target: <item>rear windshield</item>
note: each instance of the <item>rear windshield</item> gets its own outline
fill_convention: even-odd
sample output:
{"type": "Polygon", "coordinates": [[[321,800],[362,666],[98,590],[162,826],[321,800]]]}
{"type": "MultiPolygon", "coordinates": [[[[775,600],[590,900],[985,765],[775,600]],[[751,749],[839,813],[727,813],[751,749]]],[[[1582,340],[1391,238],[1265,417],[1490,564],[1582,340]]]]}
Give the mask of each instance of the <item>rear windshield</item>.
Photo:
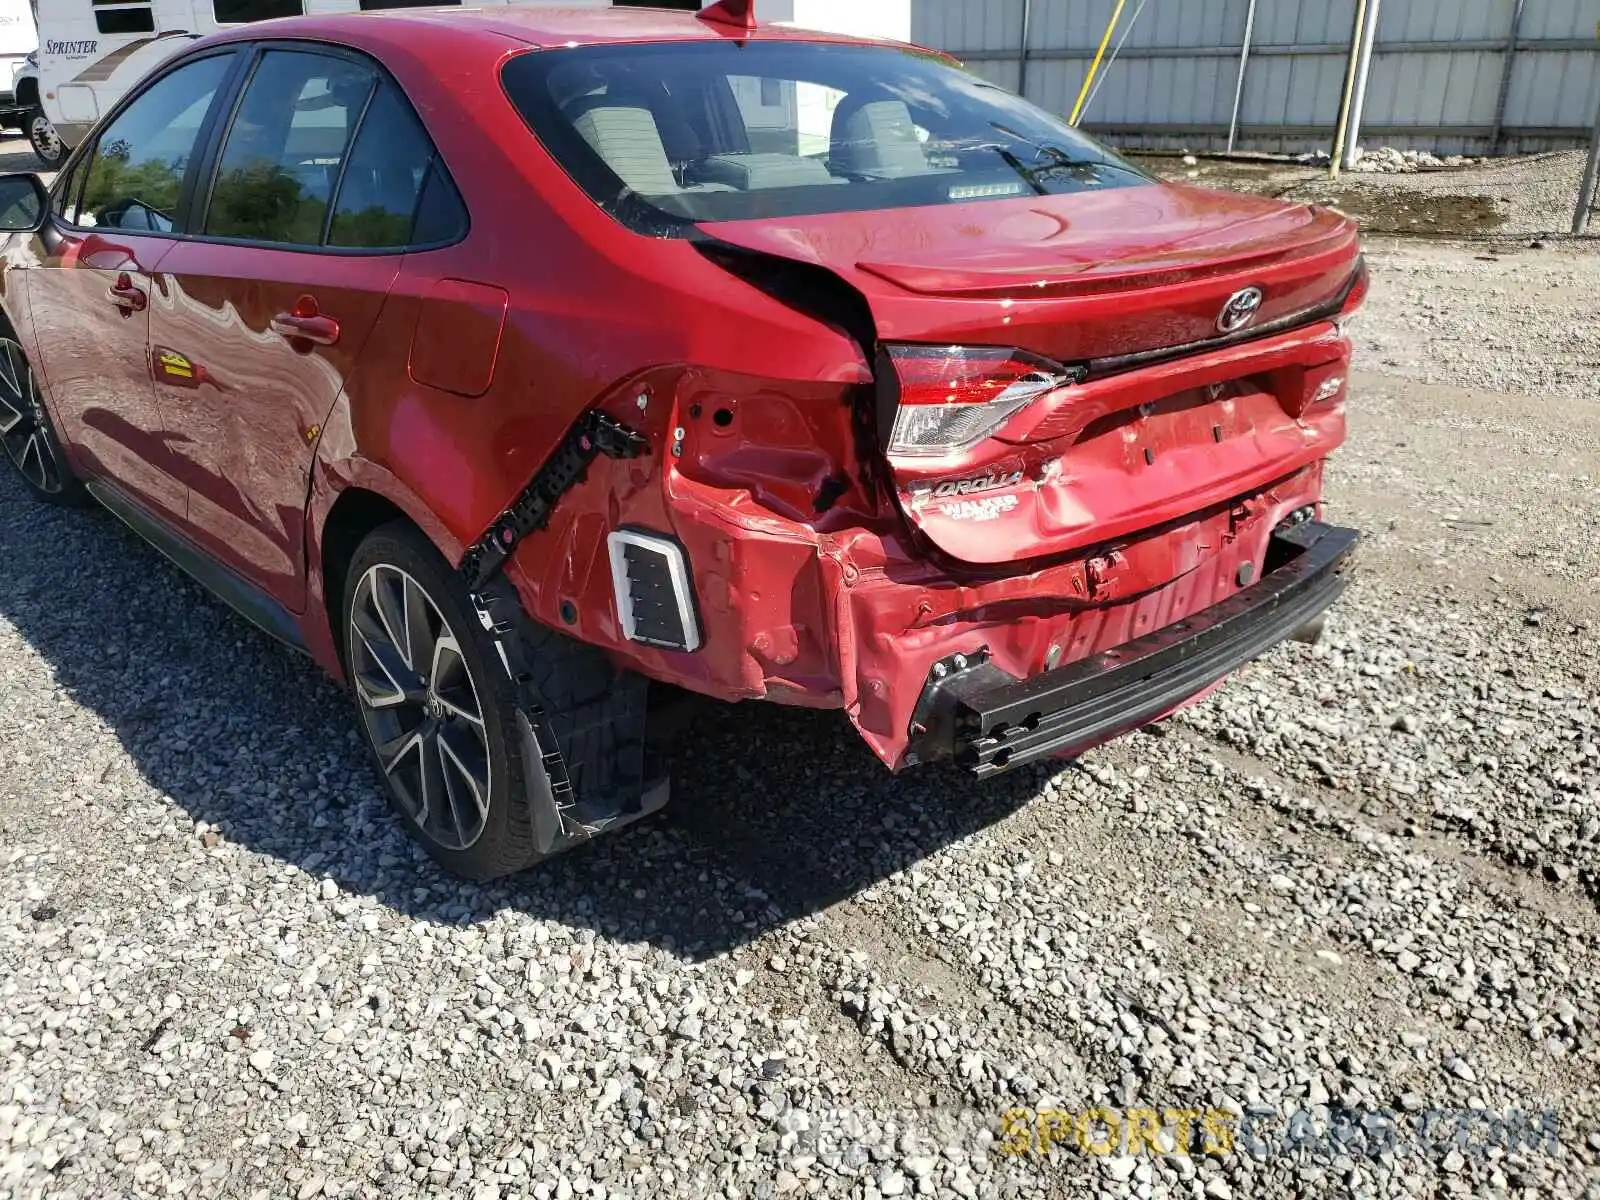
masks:
{"type": "Polygon", "coordinates": [[[639,231],[668,236],[698,222],[961,203],[1132,186],[1152,179],[1053,115],[934,56],[904,48],[814,42],[725,42],[612,45],[535,51],[510,60],[502,70],[505,90],[541,141],[596,202],[639,231]]]}

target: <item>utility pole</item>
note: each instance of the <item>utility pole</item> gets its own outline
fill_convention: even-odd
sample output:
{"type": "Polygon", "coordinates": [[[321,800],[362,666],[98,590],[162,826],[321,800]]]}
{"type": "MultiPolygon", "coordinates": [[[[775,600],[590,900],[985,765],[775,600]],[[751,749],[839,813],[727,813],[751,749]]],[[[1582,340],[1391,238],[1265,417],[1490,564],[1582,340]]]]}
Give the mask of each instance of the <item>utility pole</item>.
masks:
{"type": "Polygon", "coordinates": [[[1502,70],[1494,120],[1489,145],[1489,155],[1494,156],[1500,153],[1505,118],[1516,61],[1517,48],[1519,43],[1526,4],[1526,0],[1515,0],[1511,29],[1502,70]]]}
{"type": "Polygon", "coordinates": [[[1227,152],[1232,153],[1235,148],[1241,110],[1246,68],[1252,44],[1257,7],[1257,0],[1249,0],[1240,59],[1236,83],[1236,87],[1227,145],[1227,152]]]}
{"type": "Polygon", "coordinates": [[[1351,170],[1355,165],[1368,81],[1375,44],[1381,0],[1369,0],[1361,42],[1358,71],[1354,96],[1351,104],[1345,145],[1343,167],[1351,170]]]}
{"type": "Polygon", "coordinates": [[[1032,0],[1023,0],[1022,7],[1019,52],[1019,80],[1017,90],[1019,96],[1026,97],[1029,68],[1029,47],[1031,39],[1032,9],[1032,0]]]}
{"type": "Polygon", "coordinates": [[[1330,160],[1330,177],[1336,179],[1340,171],[1351,110],[1352,98],[1359,66],[1359,56],[1368,0],[1357,0],[1350,52],[1330,160]]]}
{"type": "Polygon", "coordinates": [[[1587,166],[1580,189],[1577,207],[1575,212],[1572,231],[1575,236],[1585,232],[1589,221],[1596,193],[1597,182],[1600,178],[1600,106],[1597,106],[1595,125],[1587,166]]]}

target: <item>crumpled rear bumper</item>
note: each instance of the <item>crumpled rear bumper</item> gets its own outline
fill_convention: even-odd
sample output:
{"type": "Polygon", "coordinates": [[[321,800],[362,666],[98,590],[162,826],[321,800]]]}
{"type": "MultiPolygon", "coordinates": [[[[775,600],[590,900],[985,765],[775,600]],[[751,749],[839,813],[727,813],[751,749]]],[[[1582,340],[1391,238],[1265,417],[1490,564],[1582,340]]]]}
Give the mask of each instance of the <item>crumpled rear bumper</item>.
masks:
{"type": "Polygon", "coordinates": [[[1069,665],[1021,680],[997,666],[983,653],[954,656],[934,664],[917,706],[911,752],[918,760],[951,760],[982,778],[1043,758],[1080,752],[1166,713],[1319,617],[1346,588],[1345,573],[1360,535],[1356,531],[1309,521],[1273,534],[1261,579],[1224,600],[1163,628],[1069,665]]]}
{"type": "MultiPolygon", "coordinates": [[[[609,650],[618,666],[688,690],[730,701],[753,699],[843,711],[875,755],[894,771],[931,759],[961,760],[986,773],[1050,754],[1071,753],[1193,700],[1230,669],[1295,631],[1294,618],[1263,624],[1254,639],[1229,644],[1135,698],[1118,692],[1116,712],[1101,720],[1063,714],[1076,695],[1055,682],[1104,674],[1118,656],[1178,639],[1239,608],[1268,616],[1240,593],[1263,599],[1282,586],[1276,576],[1290,550],[1275,533],[1314,519],[1323,494],[1320,460],[1257,491],[1127,539],[1016,570],[954,568],[906,542],[898,530],[842,520],[826,532],[740,492],[672,471],[662,491],[636,486],[633,504],[615,516],[595,514],[565,523],[537,560],[543,570],[522,579],[524,601],[534,618],[609,650]],[[608,529],[622,526],[661,532],[680,547],[701,643],[692,652],[628,639],[613,596],[613,573],[601,552],[608,529]],[[940,664],[967,684],[949,687],[931,709],[920,700],[940,664]],[[1051,728],[1023,746],[1012,726],[1047,720],[1051,728]],[[1004,725],[1005,745],[988,743],[1004,725]],[[974,664],[991,669],[967,677],[974,664]]],[[[1332,587],[1306,603],[1303,624],[1337,595],[1332,587]]],[[[1082,699],[1102,703],[1102,691],[1085,683],[1082,699]]]]}

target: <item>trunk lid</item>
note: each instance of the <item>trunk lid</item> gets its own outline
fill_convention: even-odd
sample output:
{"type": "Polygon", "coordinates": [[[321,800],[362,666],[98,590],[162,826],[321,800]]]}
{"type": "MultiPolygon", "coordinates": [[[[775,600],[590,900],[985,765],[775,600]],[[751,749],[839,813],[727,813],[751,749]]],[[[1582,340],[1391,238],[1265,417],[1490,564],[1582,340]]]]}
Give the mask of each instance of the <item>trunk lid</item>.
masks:
{"type": "MultiPolygon", "coordinates": [[[[1181,186],[1156,185],[1021,199],[705,224],[705,234],[743,249],[825,267],[866,298],[880,345],[1011,348],[1067,366],[1072,380],[1029,401],[979,441],[942,451],[886,454],[903,509],[915,527],[947,555],[973,564],[1008,564],[1111,541],[1259,488],[1330,452],[1343,438],[1343,376],[1350,346],[1329,320],[1357,277],[1359,249],[1355,223],[1331,210],[1181,186]]],[[[910,401],[888,355],[879,354],[880,433],[886,446],[897,409],[910,401]]]]}
{"type": "Polygon", "coordinates": [[[1214,338],[1221,305],[1240,287],[1262,284],[1265,296],[1254,326],[1267,325],[1334,298],[1349,276],[1357,253],[1355,223],[1331,210],[1183,186],[1161,184],[1022,199],[704,224],[704,232],[737,246],[823,266],[843,277],[867,297],[882,341],[933,342],[962,339],[1015,346],[1068,363],[1168,349],[1214,338]]]}

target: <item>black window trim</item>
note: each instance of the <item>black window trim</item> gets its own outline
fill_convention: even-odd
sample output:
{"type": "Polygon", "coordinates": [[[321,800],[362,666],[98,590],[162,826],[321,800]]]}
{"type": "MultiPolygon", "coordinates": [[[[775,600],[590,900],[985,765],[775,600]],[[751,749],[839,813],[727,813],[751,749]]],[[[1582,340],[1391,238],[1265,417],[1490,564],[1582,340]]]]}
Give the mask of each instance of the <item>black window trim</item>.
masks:
{"type": "Polygon", "coordinates": [[[280,252],[350,257],[390,256],[441,250],[464,242],[474,227],[471,210],[444,158],[444,152],[404,88],[378,59],[351,46],[313,39],[279,38],[267,40],[235,40],[180,55],[166,62],[122,97],[106,116],[96,122],[96,132],[72,152],[50,187],[52,223],[75,232],[103,232],[99,227],[78,225],[63,219],[58,210],[63,183],[82,182],[86,176],[76,175],[79,165],[93,157],[101,132],[161,79],[187,65],[218,55],[232,55],[235,60],[220,82],[210,108],[199,129],[182,182],[172,231],[123,230],[124,235],[223,245],[236,245],[280,252]],[[432,172],[439,172],[457,202],[462,219],[455,237],[396,247],[339,247],[326,244],[349,153],[341,163],[338,183],[331,197],[320,244],[315,246],[206,235],[198,231],[196,218],[204,218],[204,207],[195,204],[202,178],[207,207],[227,128],[262,55],[272,49],[324,54],[351,59],[376,72],[377,80],[352,131],[348,149],[353,149],[378,88],[387,81],[417,121],[432,149],[413,212],[412,230],[432,172]]]}
{"type": "MultiPolygon", "coordinates": [[[[186,215],[184,239],[198,243],[247,247],[284,253],[315,254],[336,257],[369,257],[401,255],[436,250],[459,244],[471,233],[472,219],[466,201],[443,161],[442,151],[403,87],[378,59],[354,47],[319,40],[278,38],[244,43],[252,52],[243,78],[228,97],[228,117],[225,125],[212,131],[200,166],[205,182],[203,204],[196,203],[195,211],[186,215]],[[213,235],[201,232],[214,188],[223,145],[237,108],[262,56],[271,50],[318,54],[345,59],[375,72],[375,82],[350,133],[324,221],[320,244],[312,245],[213,235]],[[417,121],[432,149],[429,166],[443,171],[457,199],[463,218],[459,234],[451,239],[389,247],[345,247],[326,244],[350,156],[360,136],[367,115],[378,92],[387,82],[417,121]]],[[[427,177],[425,171],[413,214],[412,229],[427,177]]]]}
{"type": "MultiPolygon", "coordinates": [[[[328,248],[333,223],[351,159],[369,113],[379,93],[387,82],[382,74],[375,73],[373,81],[351,126],[348,139],[340,159],[337,175],[331,189],[320,231],[318,246],[328,248]]],[[[410,228],[415,229],[415,204],[410,228]]]]}
{"type": "MultiPolygon", "coordinates": [[[[376,64],[364,56],[346,53],[324,53],[323,44],[307,41],[285,47],[268,43],[252,43],[253,52],[243,78],[231,97],[227,117],[208,146],[200,167],[205,186],[197,189],[186,226],[190,240],[213,244],[240,245],[300,252],[313,252],[325,248],[328,218],[326,213],[319,231],[317,245],[209,234],[204,230],[214,196],[222,153],[249,88],[267,55],[276,51],[344,60],[371,72],[376,64]]],[[[351,124],[340,158],[338,183],[342,184],[346,163],[360,129],[360,124],[382,79],[375,74],[355,123],[351,124]]],[[[337,201],[338,185],[331,190],[327,206],[330,213],[337,201]]],[[[337,52],[343,47],[329,47],[337,52]]]]}
{"type": "Polygon", "coordinates": [[[67,210],[75,211],[82,206],[74,203],[74,195],[81,200],[83,183],[88,171],[82,166],[88,159],[80,158],[66,163],[58,173],[49,190],[51,205],[49,224],[75,229],[79,227],[66,221],[61,214],[67,210]]]}
{"type": "Polygon", "coordinates": [[[214,136],[219,108],[231,101],[243,58],[237,44],[226,43],[183,56],[165,63],[122,98],[106,116],[96,121],[94,136],[85,140],[62,166],[50,190],[53,224],[77,232],[104,232],[104,227],[80,225],[66,219],[57,208],[66,187],[75,186],[80,199],[103,132],[128,109],[162,80],[182,68],[212,57],[229,56],[234,60],[218,85],[207,113],[199,126],[180,187],[171,230],[118,230],[122,235],[177,240],[186,237],[186,218],[196,181],[214,136]]]}

